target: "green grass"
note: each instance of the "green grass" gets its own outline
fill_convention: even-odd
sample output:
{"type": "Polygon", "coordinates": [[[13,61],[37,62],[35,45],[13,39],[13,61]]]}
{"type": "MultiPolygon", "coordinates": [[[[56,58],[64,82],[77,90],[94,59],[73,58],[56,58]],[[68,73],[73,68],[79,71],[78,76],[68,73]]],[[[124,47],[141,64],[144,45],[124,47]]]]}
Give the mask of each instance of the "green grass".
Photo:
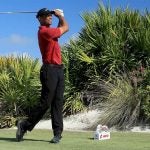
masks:
{"type": "Polygon", "coordinates": [[[30,133],[24,136],[24,141],[20,142],[16,142],[15,135],[16,130],[11,130],[7,129],[9,130],[0,130],[0,150],[9,150],[7,149],[14,150],[150,150],[150,134],[148,133],[142,133],[122,132],[115,132],[111,133],[111,139],[109,140],[100,141],[96,140],[93,140],[93,132],[69,132],[65,131],[63,134],[63,138],[59,144],[53,144],[49,143],[49,141],[52,137],[53,136],[51,131],[47,130],[34,130],[30,133]]]}

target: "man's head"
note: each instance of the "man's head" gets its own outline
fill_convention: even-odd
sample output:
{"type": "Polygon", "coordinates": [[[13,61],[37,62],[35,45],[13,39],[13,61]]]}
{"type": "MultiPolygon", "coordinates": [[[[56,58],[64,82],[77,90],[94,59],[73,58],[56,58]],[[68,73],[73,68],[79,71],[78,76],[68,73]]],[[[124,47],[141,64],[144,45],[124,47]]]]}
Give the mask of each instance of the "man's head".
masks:
{"type": "Polygon", "coordinates": [[[52,21],[52,14],[56,13],[53,11],[51,11],[46,8],[41,8],[43,9],[40,9],[37,13],[36,17],[39,21],[41,25],[46,25],[47,26],[51,25],[52,21]]]}

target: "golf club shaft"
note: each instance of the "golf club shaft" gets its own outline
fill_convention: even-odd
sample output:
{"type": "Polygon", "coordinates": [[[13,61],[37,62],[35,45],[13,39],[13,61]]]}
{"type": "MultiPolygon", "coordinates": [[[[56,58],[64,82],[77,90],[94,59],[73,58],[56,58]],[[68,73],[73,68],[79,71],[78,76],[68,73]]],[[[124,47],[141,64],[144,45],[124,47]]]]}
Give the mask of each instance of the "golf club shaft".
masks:
{"type": "Polygon", "coordinates": [[[17,11],[13,12],[7,11],[9,12],[0,12],[0,14],[13,14],[26,13],[36,13],[38,12],[26,11],[17,11]]]}

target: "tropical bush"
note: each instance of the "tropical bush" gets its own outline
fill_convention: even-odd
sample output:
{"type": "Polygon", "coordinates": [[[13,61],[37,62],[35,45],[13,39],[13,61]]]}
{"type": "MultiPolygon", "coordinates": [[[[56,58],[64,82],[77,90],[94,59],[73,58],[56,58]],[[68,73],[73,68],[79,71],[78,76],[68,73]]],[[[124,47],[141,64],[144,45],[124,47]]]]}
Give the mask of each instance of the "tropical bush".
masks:
{"type": "Polygon", "coordinates": [[[103,75],[107,77],[115,72],[120,72],[128,70],[132,70],[138,66],[141,67],[145,67],[148,62],[149,65],[150,49],[149,51],[150,43],[150,15],[147,11],[145,15],[140,14],[138,11],[133,11],[128,9],[124,10],[118,9],[113,12],[110,7],[106,8],[102,5],[99,5],[98,9],[93,12],[86,12],[81,15],[85,23],[85,25],[80,32],[78,37],[74,40],[70,40],[70,43],[63,48],[69,54],[68,59],[69,57],[69,70],[70,82],[71,82],[80,88],[80,85],[87,80],[90,76],[97,75],[103,75]]]}
{"type": "Polygon", "coordinates": [[[150,68],[148,65],[147,70],[145,70],[144,78],[142,92],[142,109],[143,113],[140,115],[145,115],[147,120],[149,121],[150,119],[150,68]]]}
{"type": "Polygon", "coordinates": [[[103,101],[100,103],[95,104],[103,110],[103,112],[101,117],[98,121],[102,123],[102,124],[106,124],[111,127],[111,126],[115,126],[118,128],[126,128],[136,124],[138,119],[140,115],[140,108],[142,99],[141,98],[141,93],[140,88],[134,88],[133,84],[129,77],[127,75],[123,74],[122,75],[118,75],[114,76],[112,81],[110,82],[102,81],[96,82],[97,86],[101,87],[102,90],[103,88],[103,93],[100,94],[103,96],[103,101]]]}
{"type": "MultiPolygon", "coordinates": [[[[70,85],[74,87],[75,91],[86,94],[87,99],[91,98],[93,105],[100,103],[100,104],[107,99],[107,104],[105,108],[112,106],[111,113],[107,113],[110,119],[107,123],[111,126],[116,125],[123,127],[127,126],[127,124],[133,125],[141,119],[142,120],[148,119],[149,113],[150,113],[149,108],[149,81],[150,79],[148,73],[149,72],[150,60],[150,14],[147,10],[145,13],[141,13],[137,10],[121,9],[111,10],[111,7],[106,7],[100,4],[97,10],[90,12],[85,12],[80,16],[84,19],[85,24],[77,36],[70,40],[68,44],[63,47],[64,55],[68,54],[67,55],[67,76],[69,80],[70,85]],[[111,91],[105,90],[104,86],[98,86],[100,80],[104,80],[107,84],[107,82],[112,85],[111,91]],[[114,116],[117,112],[115,106],[119,111],[122,107],[122,113],[118,113],[113,121],[114,116]],[[119,78],[124,74],[126,74],[127,78],[119,78]],[[98,81],[97,84],[93,84],[93,79],[95,78],[94,82],[98,81]],[[115,96],[113,95],[114,91],[117,92],[115,96]],[[103,91],[107,95],[103,96],[103,91]],[[114,77],[117,73],[117,78],[114,77]]],[[[83,97],[79,97],[82,99],[83,97]]]]}
{"type": "Polygon", "coordinates": [[[68,51],[64,51],[62,52],[63,54],[63,60],[65,71],[65,84],[64,101],[64,105],[63,110],[64,116],[68,116],[69,115],[75,114],[84,110],[85,110],[85,106],[81,98],[82,96],[82,95],[77,88],[74,87],[70,81],[73,78],[69,76],[69,57],[68,59],[69,54],[68,51]]]}
{"type": "Polygon", "coordinates": [[[1,107],[0,105],[1,111],[1,116],[12,116],[17,117],[25,114],[29,111],[32,106],[36,104],[38,99],[39,99],[40,91],[39,72],[40,64],[38,60],[36,59],[34,60],[28,56],[23,56],[25,55],[15,57],[14,55],[7,57],[0,57],[0,101],[1,107]]]}
{"type": "Polygon", "coordinates": [[[15,125],[16,119],[14,117],[8,116],[3,116],[5,117],[0,116],[0,129],[5,128],[9,128],[15,125]]]}
{"type": "Polygon", "coordinates": [[[82,96],[82,95],[79,91],[78,93],[74,87],[73,87],[68,83],[66,83],[66,89],[64,95],[64,101],[65,99],[63,110],[64,116],[72,115],[82,111],[85,110],[86,107],[85,106],[81,98],[82,96]]]}

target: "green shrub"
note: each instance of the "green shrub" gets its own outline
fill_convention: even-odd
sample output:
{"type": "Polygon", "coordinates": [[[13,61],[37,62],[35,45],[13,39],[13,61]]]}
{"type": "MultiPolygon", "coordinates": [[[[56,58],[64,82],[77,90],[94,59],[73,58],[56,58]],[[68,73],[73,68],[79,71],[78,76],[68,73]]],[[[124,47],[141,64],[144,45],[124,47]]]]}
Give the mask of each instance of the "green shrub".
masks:
{"type": "Polygon", "coordinates": [[[11,56],[7,57],[0,57],[0,99],[1,103],[6,105],[9,106],[5,108],[6,116],[8,112],[14,115],[15,116],[22,115],[24,112],[24,110],[27,110],[34,105],[38,101],[40,94],[40,88],[39,73],[40,65],[38,60],[37,59],[33,60],[28,56],[11,56]]]}
{"type": "MultiPolygon", "coordinates": [[[[115,112],[109,114],[114,117],[107,116],[110,125],[127,126],[127,124],[131,125],[135,124],[141,115],[144,108],[143,115],[148,117],[149,111],[149,106],[148,102],[150,97],[146,97],[144,90],[149,86],[150,78],[146,77],[142,72],[142,70],[149,70],[148,67],[150,65],[150,14],[147,10],[145,13],[141,13],[137,10],[121,9],[120,8],[112,11],[110,7],[104,6],[100,4],[96,10],[91,12],[84,12],[81,16],[84,21],[84,26],[76,37],[76,38],[70,40],[70,43],[69,43],[63,47],[64,53],[67,53],[67,74],[69,81],[74,88],[75,86],[75,90],[81,93],[87,90],[91,84],[90,80],[97,76],[100,78],[96,81],[98,86],[100,79],[110,83],[113,88],[107,89],[112,91],[107,91],[106,95],[100,96],[101,89],[98,95],[98,90],[94,94],[95,90],[93,89],[89,92],[98,97],[93,99],[96,99],[96,103],[101,103],[101,101],[109,95],[110,101],[109,106],[105,106],[109,108],[111,113],[110,105],[115,111],[115,107],[119,110],[115,112]],[[128,75],[128,79],[118,78],[113,79],[116,73],[121,75],[122,72],[128,75]],[[115,97],[109,93],[117,92],[115,97]],[[122,109],[122,113],[118,113],[120,109],[122,109]],[[123,104],[125,107],[124,109],[123,104]]],[[[106,85],[106,90],[108,87],[106,85]]]]}

